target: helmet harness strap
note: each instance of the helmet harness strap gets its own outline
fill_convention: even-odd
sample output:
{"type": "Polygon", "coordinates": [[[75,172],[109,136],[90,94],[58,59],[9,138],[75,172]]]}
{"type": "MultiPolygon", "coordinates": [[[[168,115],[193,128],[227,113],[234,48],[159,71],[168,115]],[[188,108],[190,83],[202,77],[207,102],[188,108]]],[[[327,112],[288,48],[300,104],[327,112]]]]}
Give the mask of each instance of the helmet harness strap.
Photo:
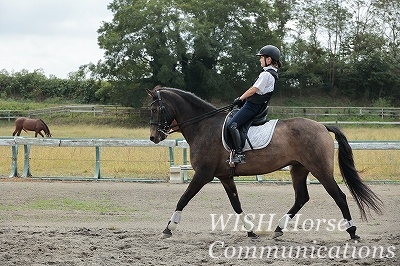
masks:
{"type": "Polygon", "coordinates": [[[268,64],[266,60],[268,56],[267,55],[263,55],[265,64],[265,68],[266,67],[270,65],[272,64],[268,64]]]}

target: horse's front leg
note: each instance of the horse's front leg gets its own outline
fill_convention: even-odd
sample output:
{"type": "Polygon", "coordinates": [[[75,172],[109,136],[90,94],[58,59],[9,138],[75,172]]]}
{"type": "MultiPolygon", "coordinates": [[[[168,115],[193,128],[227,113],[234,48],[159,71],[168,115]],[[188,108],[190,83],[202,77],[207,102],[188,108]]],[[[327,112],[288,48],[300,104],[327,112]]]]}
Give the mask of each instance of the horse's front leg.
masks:
{"type": "Polygon", "coordinates": [[[221,182],[222,183],[234,210],[239,216],[244,225],[245,229],[247,230],[248,236],[249,237],[256,238],[257,236],[253,231],[254,225],[249,217],[243,212],[239,198],[236,186],[234,182],[233,178],[228,178],[226,179],[222,179],[221,182]]]}
{"type": "Polygon", "coordinates": [[[35,132],[35,137],[37,137],[37,134],[40,134],[41,137],[45,137],[44,136],[41,132],[42,131],[37,131],[39,132],[35,132]]]}
{"type": "Polygon", "coordinates": [[[163,238],[167,238],[172,236],[172,231],[176,229],[177,225],[181,219],[181,213],[183,209],[188,203],[201,189],[204,185],[212,181],[213,176],[208,176],[200,174],[196,171],[191,182],[186,190],[182,195],[177,204],[175,211],[171,217],[166,227],[163,232],[163,238]]]}

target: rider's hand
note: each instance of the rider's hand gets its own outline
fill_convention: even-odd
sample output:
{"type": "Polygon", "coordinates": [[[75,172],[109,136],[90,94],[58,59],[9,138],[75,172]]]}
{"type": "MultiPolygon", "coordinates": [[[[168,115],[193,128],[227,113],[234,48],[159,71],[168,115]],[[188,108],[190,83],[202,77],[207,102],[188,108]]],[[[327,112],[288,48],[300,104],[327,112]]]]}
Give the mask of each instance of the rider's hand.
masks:
{"type": "Polygon", "coordinates": [[[232,104],[235,106],[238,106],[239,108],[243,106],[245,102],[246,101],[241,100],[240,97],[237,97],[233,102],[232,104]]]}

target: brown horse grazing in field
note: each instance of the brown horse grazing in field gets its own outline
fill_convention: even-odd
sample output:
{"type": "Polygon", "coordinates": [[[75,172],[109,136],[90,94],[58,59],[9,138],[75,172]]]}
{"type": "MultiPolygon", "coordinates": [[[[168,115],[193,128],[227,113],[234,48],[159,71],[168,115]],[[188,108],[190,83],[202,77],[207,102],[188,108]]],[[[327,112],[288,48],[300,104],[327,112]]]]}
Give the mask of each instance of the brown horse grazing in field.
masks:
{"type": "Polygon", "coordinates": [[[33,119],[22,117],[20,117],[15,120],[15,131],[13,132],[13,136],[18,135],[16,136],[20,136],[21,131],[24,130],[25,132],[30,131],[35,131],[35,136],[36,138],[38,134],[44,137],[44,135],[40,132],[42,131],[45,133],[46,137],[51,137],[51,134],[49,129],[45,122],[41,119],[33,119]]]}
{"type": "MultiPolygon", "coordinates": [[[[295,202],[288,212],[278,221],[273,238],[282,236],[288,221],[293,218],[309,199],[307,187],[307,177],[310,172],[323,186],[338,206],[344,218],[343,224],[352,239],[360,239],[356,234],[356,226],[352,219],[345,195],[339,187],[334,178],[334,143],[329,132],[334,133],[338,146],[339,165],[342,177],[360,210],[362,219],[366,219],[366,211],[371,209],[381,214],[382,202],[367,185],[363,183],[355,167],[351,148],[345,136],[337,127],[324,125],[315,121],[304,118],[294,118],[285,120],[278,120],[273,136],[269,145],[263,148],[245,152],[246,164],[238,164],[235,168],[235,175],[256,175],[270,173],[290,165],[290,172],[295,193],[295,202]]],[[[243,223],[249,237],[256,237],[250,217],[243,212],[236,187],[230,167],[227,162],[229,153],[223,146],[221,138],[223,123],[227,114],[226,107],[218,109],[191,93],[176,89],[157,87],[152,90],[147,90],[153,101],[151,105],[150,140],[157,144],[166,138],[171,131],[172,126],[178,127],[190,146],[190,161],[195,172],[190,183],[178,202],[176,208],[163,233],[165,237],[170,237],[180,220],[182,210],[204,185],[212,181],[215,176],[220,180],[226,192],[234,210],[243,223]],[[176,123],[171,125],[175,119],[176,123]]]]}

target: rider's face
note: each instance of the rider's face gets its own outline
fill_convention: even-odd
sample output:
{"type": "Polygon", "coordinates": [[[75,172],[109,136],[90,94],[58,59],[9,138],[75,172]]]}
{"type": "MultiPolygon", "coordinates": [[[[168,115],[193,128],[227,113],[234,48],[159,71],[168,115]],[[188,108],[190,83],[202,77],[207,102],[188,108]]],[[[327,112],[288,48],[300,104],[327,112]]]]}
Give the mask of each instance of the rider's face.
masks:
{"type": "Polygon", "coordinates": [[[267,65],[271,64],[271,57],[261,56],[260,55],[259,61],[260,59],[260,63],[262,67],[266,67],[267,65]]]}

